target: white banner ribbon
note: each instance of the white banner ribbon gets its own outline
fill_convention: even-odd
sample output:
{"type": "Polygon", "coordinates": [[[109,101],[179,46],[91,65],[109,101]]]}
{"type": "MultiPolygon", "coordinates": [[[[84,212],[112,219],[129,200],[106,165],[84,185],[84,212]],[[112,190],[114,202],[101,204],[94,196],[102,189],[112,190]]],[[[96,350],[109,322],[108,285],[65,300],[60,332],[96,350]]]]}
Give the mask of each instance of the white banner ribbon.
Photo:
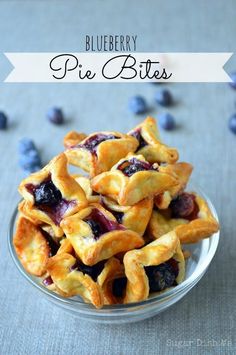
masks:
{"type": "Polygon", "coordinates": [[[112,52],[102,53],[67,53],[63,54],[57,53],[4,53],[14,68],[5,80],[5,82],[29,82],[47,83],[81,82],[138,82],[149,81],[172,82],[231,82],[230,78],[223,68],[233,53],[126,53],[116,53],[112,52]]]}

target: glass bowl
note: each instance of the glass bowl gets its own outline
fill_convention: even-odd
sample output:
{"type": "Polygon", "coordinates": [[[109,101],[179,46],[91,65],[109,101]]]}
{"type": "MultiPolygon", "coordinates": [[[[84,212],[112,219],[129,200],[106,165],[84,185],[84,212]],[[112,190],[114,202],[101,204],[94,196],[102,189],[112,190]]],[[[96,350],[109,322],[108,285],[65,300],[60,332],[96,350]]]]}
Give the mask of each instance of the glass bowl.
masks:
{"type": "MultiPolygon", "coordinates": [[[[74,315],[84,319],[102,323],[115,324],[134,322],[155,316],[177,302],[195,286],[203,276],[213,258],[217,248],[219,240],[219,231],[209,238],[203,240],[196,244],[188,244],[185,248],[191,251],[191,256],[186,262],[186,274],[185,279],[181,284],[158,295],[151,296],[146,300],[141,302],[123,305],[105,306],[101,309],[96,309],[91,305],[86,303],[79,297],[65,298],[49,290],[42,285],[40,278],[35,277],[26,272],[20,262],[15,252],[13,244],[13,239],[16,219],[18,214],[16,207],[10,222],[8,240],[10,253],[15,264],[20,272],[29,282],[33,286],[44,296],[49,300],[58,306],[74,315]]],[[[208,197],[199,189],[190,189],[195,191],[206,200],[215,218],[218,220],[218,217],[214,207],[208,197]]]]}

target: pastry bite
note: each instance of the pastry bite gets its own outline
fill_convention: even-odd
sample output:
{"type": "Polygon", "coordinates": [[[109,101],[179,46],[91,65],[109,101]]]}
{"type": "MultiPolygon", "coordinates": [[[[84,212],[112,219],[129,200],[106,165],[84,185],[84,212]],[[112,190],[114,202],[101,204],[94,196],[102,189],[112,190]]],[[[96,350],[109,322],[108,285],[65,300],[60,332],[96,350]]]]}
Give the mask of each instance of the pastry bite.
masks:
{"type": "Polygon", "coordinates": [[[190,164],[185,162],[178,162],[178,163],[162,166],[162,171],[166,173],[168,173],[175,176],[178,182],[175,186],[171,187],[166,191],[161,194],[157,195],[154,199],[155,206],[160,209],[166,209],[174,198],[178,196],[181,192],[183,192],[188,182],[192,172],[193,168],[194,167],[190,164]]]}
{"type": "Polygon", "coordinates": [[[178,151],[174,148],[169,147],[163,143],[161,141],[157,126],[155,119],[151,117],[147,117],[144,121],[128,133],[129,135],[134,137],[138,140],[139,144],[136,151],[136,154],[140,154],[144,156],[147,161],[151,163],[168,163],[173,164],[178,160],[179,156],[178,151]]]}
{"type": "Polygon", "coordinates": [[[62,220],[61,225],[66,236],[71,243],[77,255],[85,265],[93,265],[102,260],[108,259],[118,253],[140,247],[144,244],[144,242],[141,236],[133,231],[126,229],[123,225],[118,223],[115,217],[108,211],[98,204],[93,204],[73,215],[62,220]]]}
{"type": "Polygon", "coordinates": [[[142,155],[129,155],[125,158],[120,160],[117,164],[113,166],[111,170],[103,173],[93,178],[91,182],[93,190],[103,195],[107,195],[112,198],[118,201],[119,205],[131,206],[148,197],[152,197],[165,191],[177,184],[177,180],[174,175],[163,172],[163,168],[156,163],[152,164],[146,161],[142,155]]]}
{"type": "Polygon", "coordinates": [[[31,175],[22,181],[19,187],[19,191],[27,203],[22,208],[32,221],[39,221],[43,224],[46,224],[51,226],[54,232],[55,236],[60,237],[64,234],[60,226],[61,220],[66,217],[75,213],[87,205],[87,200],[84,192],[78,183],[69,174],[67,170],[67,157],[62,153],[56,157],[40,171],[31,175]]]}
{"type": "Polygon", "coordinates": [[[219,230],[219,225],[218,223],[212,214],[205,200],[194,192],[188,193],[184,192],[173,199],[167,210],[153,210],[151,219],[150,220],[148,228],[148,233],[152,238],[157,239],[172,230],[175,231],[181,243],[195,243],[204,238],[210,237],[211,235],[219,230]]]}
{"type": "Polygon", "coordinates": [[[70,163],[81,168],[87,172],[93,177],[105,171],[107,171],[118,161],[122,158],[126,156],[130,152],[134,152],[138,145],[138,141],[134,137],[124,134],[117,132],[98,132],[90,135],[78,144],[71,147],[66,150],[65,153],[67,156],[70,163]]]}
{"type": "Polygon", "coordinates": [[[153,206],[153,198],[146,198],[132,206],[121,206],[114,200],[110,198],[105,196],[101,196],[101,203],[107,210],[111,212],[116,219],[118,223],[122,224],[127,228],[137,233],[141,236],[143,236],[149,221],[151,217],[153,206]]]}
{"type": "Polygon", "coordinates": [[[81,133],[74,131],[69,131],[65,136],[63,140],[64,147],[67,148],[71,148],[76,146],[87,137],[87,135],[83,133],[81,133]]]}
{"type": "Polygon", "coordinates": [[[46,266],[51,252],[49,244],[42,231],[29,220],[22,216],[21,216],[17,222],[16,231],[13,240],[14,247],[17,255],[21,263],[26,271],[33,275],[37,276],[41,276],[45,274],[46,270],[46,266]]]}
{"type": "Polygon", "coordinates": [[[125,272],[127,279],[126,295],[125,296],[124,303],[137,302],[142,301],[148,298],[149,294],[161,292],[182,282],[185,275],[185,262],[178,237],[174,231],[171,231],[140,249],[130,251],[125,254],[124,261],[125,272]]]}
{"type": "Polygon", "coordinates": [[[103,262],[92,267],[89,267],[85,265],[79,260],[72,255],[68,253],[60,253],[52,257],[48,260],[47,267],[47,271],[51,278],[57,292],[65,297],[80,296],[84,299],[85,302],[89,302],[93,304],[96,308],[102,307],[103,303],[103,296],[100,287],[96,281],[99,274],[102,270],[104,266],[103,262]]]}
{"type": "Polygon", "coordinates": [[[124,267],[122,263],[115,257],[111,257],[105,264],[103,269],[96,280],[101,288],[104,300],[104,304],[109,305],[122,303],[124,297],[126,284],[127,280],[124,273],[124,267]]]}

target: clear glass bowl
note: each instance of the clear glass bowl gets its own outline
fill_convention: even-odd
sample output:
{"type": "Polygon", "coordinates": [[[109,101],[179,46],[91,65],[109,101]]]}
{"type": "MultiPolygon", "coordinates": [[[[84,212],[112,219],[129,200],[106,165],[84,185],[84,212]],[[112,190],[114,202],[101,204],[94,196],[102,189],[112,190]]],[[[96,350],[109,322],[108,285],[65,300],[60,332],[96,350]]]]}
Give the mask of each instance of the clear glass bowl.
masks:
{"type": "MultiPolygon", "coordinates": [[[[18,212],[16,207],[10,222],[8,239],[9,249],[14,262],[21,274],[28,280],[30,284],[37,288],[40,293],[56,305],[78,317],[96,322],[112,324],[118,323],[118,324],[138,321],[155,316],[177,302],[195,286],[203,276],[213,258],[217,248],[219,240],[219,231],[209,238],[202,241],[196,244],[187,245],[186,249],[190,250],[192,254],[186,263],[186,274],[184,282],[177,286],[159,295],[150,296],[147,300],[141,302],[123,305],[105,306],[101,309],[96,309],[91,305],[84,302],[80,297],[64,298],[54,292],[49,290],[42,285],[39,278],[33,276],[26,272],[20,262],[15,252],[13,244],[13,237],[15,228],[15,224],[18,212]]],[[[203,192],[195,188],[193,190],[205,198],[215,218],[218,220],[218,217],[214,207],[209,199],[203,192]]]]}

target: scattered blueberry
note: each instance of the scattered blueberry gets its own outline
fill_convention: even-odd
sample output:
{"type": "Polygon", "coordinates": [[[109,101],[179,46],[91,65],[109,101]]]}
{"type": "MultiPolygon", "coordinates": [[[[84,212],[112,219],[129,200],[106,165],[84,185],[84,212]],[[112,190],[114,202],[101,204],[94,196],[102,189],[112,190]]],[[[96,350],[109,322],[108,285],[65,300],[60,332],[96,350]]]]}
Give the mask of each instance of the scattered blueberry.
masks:
{"type": "Polygon", "coordinates": [[[171,114],[167,113],[163,113],[159,115],[159,123],[162,129],[163,128],[165,130],[173,130],[176,126],[175,120],[173,116],[171,114]]]}
{"type": "Polygon", "coordinates": [[[20,154],[26,154],[32,150],[36,150],[36,148],[34,143],[30,138],[26,138],[26,137],[19,140],[18,146],[18,150],[20,154]]]}
{"type": "Polygon", "coordinates": [[[130,111],[135,114],[141,114],[147,112],[148,110],[147,104],[145,99],[141,96],[135,96],[131,98],[130,99],[128,105],[130,111]]]}
{"type": "Polygon", "coordinates": [[[62,111],[61,109],[56,107],[53,107],[48,110],[47,115],[48,120],[52,123],[60,125],[61,124],[63,124],[64,120],[64,116],[62,111]]]}
{"type": "Polygon", "coordinates": [[[1,112],[0,110],[0,128],[1,130],[5,130],[7,127],[7,117],[4,112],[1,112]]]}
{"type": "Polygon", "coordinates": [[[230,79],[231,77],[232,82],[229,82],[229,85],[234,89],[236,89],[236,72],[234,72],[230,74],[230,79]]]}
{"type": "Polygon", "coordinates": [[[162,106],[169,106],[173,103],[173,99],[171,94],[169,90],[163,89],[164,90],[160,90],[156,93],[155,98],[156,102],[162,106]]]}
{"type": "Polygon", "coordinates": [[[230,117],[229,122],[229,128],[235,135],[236,133],[236,114],[234,114],[230,117]]]}
{"type": "Polygon", "coordinates": [[[41,160],[37,151],[36,150],[32,150],[28,152],[26,153],[28,154],[20,154],[19,160],[19,164],[22,169],[32,172],[34,171],[36,166],[37,167],[41,166],[41,160]]]}

